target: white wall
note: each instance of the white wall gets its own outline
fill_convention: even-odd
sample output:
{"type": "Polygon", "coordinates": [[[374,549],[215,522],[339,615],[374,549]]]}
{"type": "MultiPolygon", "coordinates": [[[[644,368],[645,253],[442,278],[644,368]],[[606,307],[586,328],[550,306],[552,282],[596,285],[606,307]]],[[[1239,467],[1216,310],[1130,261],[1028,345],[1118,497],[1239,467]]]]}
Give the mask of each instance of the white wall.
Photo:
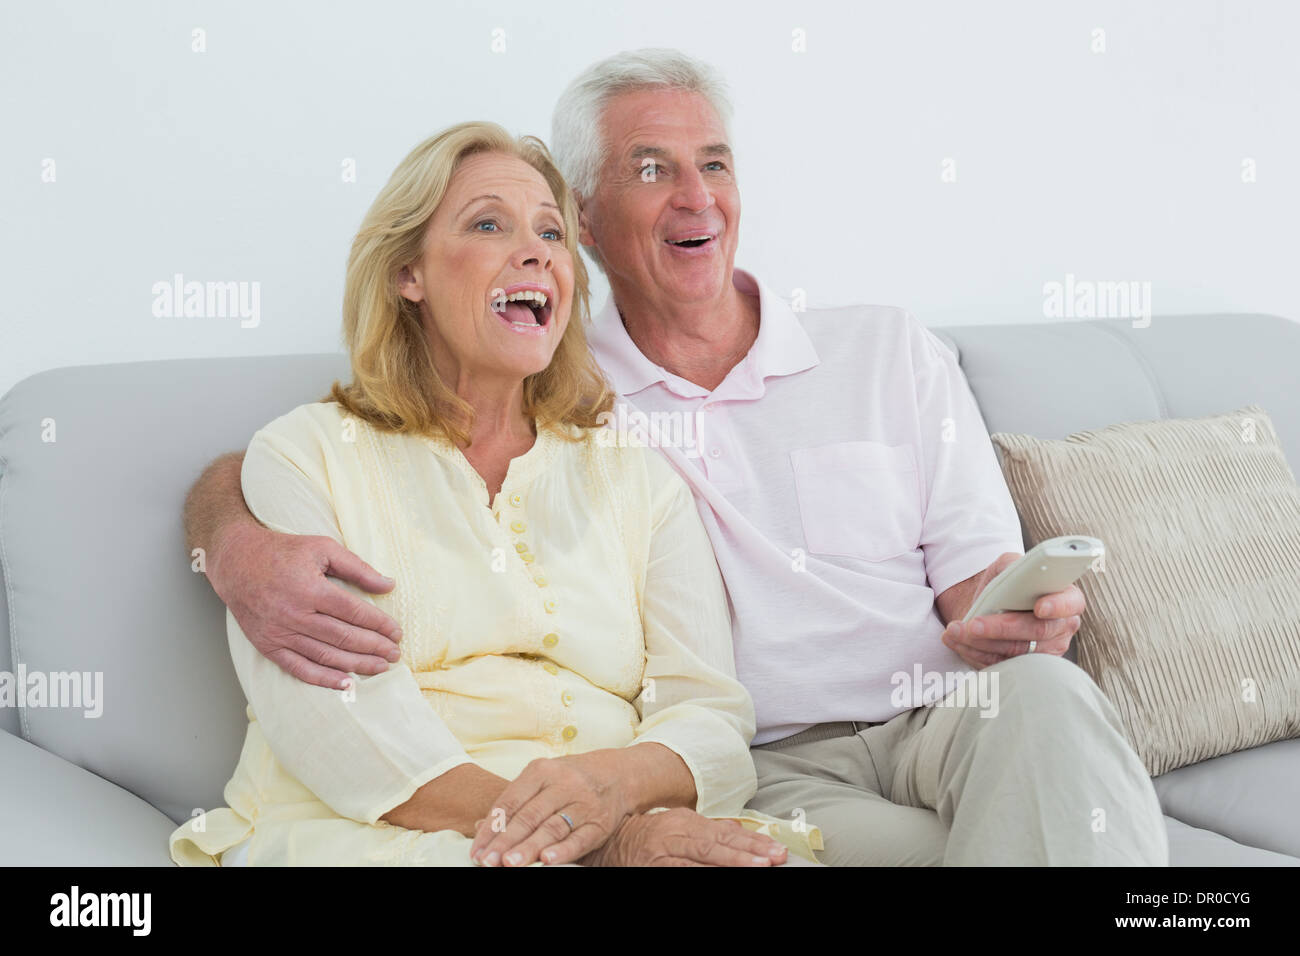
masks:
{"type": "Polygon", "coordinates": [[[578,68],[622,48],[668,44],[713,61],[730,78],[738,110],[736,141],[745,206],[739,262],[785,293],[804,288],[810,304],[868,301],[905,305],[929,325],[1043,320],[1043,284],[1066,278],[1149,281],[1156,315],[1187,311],[1270,311],[1300,319],[1296,274],[1300,155],[1300,5],[1286,2],[761,2],[712,4],[691,0],[640,2],[154,2],[8,3],[0,16],[0,280],[0,392],[35,371],[64,365],[190,356],[266,354],[336,350],[344,260],[359,218],[397,161],[421,138],[452,122],[481,117],[546,137],[554,98],[578,68]],[[260,322],[247,329],[235,318],[155,318],[152,285],[177,273],[189,279],[260,282],[260,322]],[[206,30],[206,53],[191,52],[193,28],[206,30]],[[341,182],[341,162],[356,160],[357,182],[341,182]],[[1091,52],[1094,28],[1105,30],[1105,53],[1091,52]],[[791,51],[795,29],[806,30],[806,52],[791,51]],[[1257,182],[1241,181],[1245,158],[1256,163],[1257,182]],[[956,182],[940,179],[946,158],[956,162],[956,182]],[[504,30],[506,51],[492,52],[494,29],[504,30]],[[54,159],[55,182],[41,181],[46,159],[54,159]]]}

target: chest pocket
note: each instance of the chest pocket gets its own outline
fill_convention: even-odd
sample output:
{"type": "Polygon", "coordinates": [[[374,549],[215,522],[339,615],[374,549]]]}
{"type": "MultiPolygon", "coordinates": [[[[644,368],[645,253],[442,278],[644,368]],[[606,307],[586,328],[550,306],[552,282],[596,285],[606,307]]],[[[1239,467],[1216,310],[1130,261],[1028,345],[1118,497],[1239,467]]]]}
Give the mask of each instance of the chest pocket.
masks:
{"type": "Polygon", "coordinates": [[[922,526],[919,473],[913,445],[891,446],[875,442],[861,441],[829,444],[790,452],[803,531],[809,552],[881,562],[917,548],[922,526]]]}

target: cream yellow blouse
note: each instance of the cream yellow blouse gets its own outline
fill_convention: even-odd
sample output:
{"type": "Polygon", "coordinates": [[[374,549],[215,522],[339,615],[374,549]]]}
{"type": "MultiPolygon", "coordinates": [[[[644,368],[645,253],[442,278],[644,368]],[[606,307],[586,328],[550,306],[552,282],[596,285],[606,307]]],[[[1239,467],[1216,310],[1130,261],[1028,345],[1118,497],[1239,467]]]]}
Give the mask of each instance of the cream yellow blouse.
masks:
{"type": "Polygon", "coordinates": [[[248,705],[249,728],[238,765],[223,794],[228,805],[181,825],[170,837],[171,857],[182,865],[213,865],[224,851],[251,836],[249,864],[468,864],[469,839],[458,833],[405,830],[378,819],[430,780],[467,761],[512,780],[530,760],[654,740],[680,755],[695,779],[699,813],[735,819],[780,839],[803,857],[820,847],[820,833],[742,809],[757,787],[748,745],[755,728],[752,701],[735,678],[726,592],[688,487],[656,451],[601,441],[608,432],[571,430],[575,443],[542,426],[531,449],[511,461],[502,489],[491,502],[483,479],[450,441],[383,433],[329,402],[301,405],[255,433],[241,471],[245,500],[258,521],[279,532],[330,536],[398,583],[388,595],[368,595],[340,582],[390,614],[402,627],[401,661],[380,675],[357,678],[350,693],[300,683],[254,649],[228,612],[228,644],[248,705]]]}

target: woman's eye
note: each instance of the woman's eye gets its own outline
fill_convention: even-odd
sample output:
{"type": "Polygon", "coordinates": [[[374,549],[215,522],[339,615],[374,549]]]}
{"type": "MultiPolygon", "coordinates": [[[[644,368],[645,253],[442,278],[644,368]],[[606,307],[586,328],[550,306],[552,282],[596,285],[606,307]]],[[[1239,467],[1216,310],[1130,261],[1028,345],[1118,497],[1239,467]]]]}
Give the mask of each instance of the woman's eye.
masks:
{"type": "Polygon", "coordinates": [[[556,241],[563,241],[564,237],[562,231],[557,228],[549,228],[543,230],[542,235],[551,238],[556,241]]]}
{"type": "Polygon", "coordinates": [[[489,220],[482,220],[474,225],[474,230],[479,230],[483,226],[491,226],[494,228],[490,231],[496,231],[497,225],[495,221],[489,220]]]}

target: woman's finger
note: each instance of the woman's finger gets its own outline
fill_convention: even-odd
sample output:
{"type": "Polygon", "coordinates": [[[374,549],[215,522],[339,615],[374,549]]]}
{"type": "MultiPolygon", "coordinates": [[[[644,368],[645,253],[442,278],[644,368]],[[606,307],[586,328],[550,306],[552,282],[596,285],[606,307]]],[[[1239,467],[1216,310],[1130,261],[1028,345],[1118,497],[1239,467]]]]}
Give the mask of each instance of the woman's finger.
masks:
{"type": "Polygon", "coordinates": [[[504,854],[503,861],[507,866],[520,866],[539,861],[549,865],[570,862],[584,856],[600,844],[601,828],[592,824],[576,825],[572,829],[560,813],[567,813],[571,819],[580,810],[576,805],[570,804],[561,811],[554,814],[517,846],[504,854]],[[562,854],[558,848],[568,845],[562,854]]]}
{"type": "MultiPolygon", "coordinates": [[[[549,822],[558,822],[567,829],[567,825],[557,815],[570,801],[567,795],[561,794],[554,788],[545,788],[521,807],[505,817],[505,829],[499,832],[493,832],[477,852],[471,845],[471,858],[487,866],[500,865],[508,854],[549,822]]],[[[499,800],[491,812],[495,814],[502,804],[499,800]]],[[[555,842],[552,838],[547,844],[555,842]]]]}
{"type": "Polygon", "coordinates": [[[487,846],[508,829],[518,811],[538,794],[545,786],[545,781],[535,762],[527,765],[524,769],[502,792],[489,810],[486,819],[489,827],[477,834],[470,848],[470,856],[477,861],[487,846]]]}

